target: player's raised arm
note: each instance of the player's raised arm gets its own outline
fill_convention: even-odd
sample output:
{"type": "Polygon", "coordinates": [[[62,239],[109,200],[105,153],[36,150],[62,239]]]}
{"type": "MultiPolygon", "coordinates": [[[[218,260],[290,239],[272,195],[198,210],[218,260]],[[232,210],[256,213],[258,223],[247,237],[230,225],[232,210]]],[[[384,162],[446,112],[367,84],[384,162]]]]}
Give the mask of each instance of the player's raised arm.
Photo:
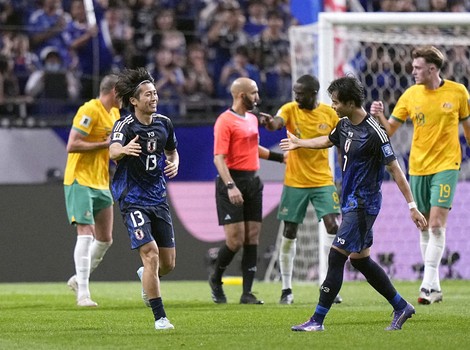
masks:
{"type": "Polygon", "coordinates": [[[299,148],[308,148],[317,149],[328,148],[334,145],[330,140],[328,136],[322,136],[310,139],[300,139],[288,131],[287,132],[287,138],[282,139],[280,142],[280,147],[283,151],[287,151],[292,150],[299,148]]]}

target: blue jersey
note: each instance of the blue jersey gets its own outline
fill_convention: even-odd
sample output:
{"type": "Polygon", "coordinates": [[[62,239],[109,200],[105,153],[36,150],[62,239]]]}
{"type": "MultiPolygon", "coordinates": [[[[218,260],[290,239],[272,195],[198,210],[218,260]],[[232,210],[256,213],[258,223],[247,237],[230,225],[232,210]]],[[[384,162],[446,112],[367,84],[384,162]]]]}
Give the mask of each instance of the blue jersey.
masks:
{"type": "Polygon", "coordinates": [[[384,166],[396,159],[388,137],[383,127],[377,122],[375,118],[368,114],[364,120],[358,125],[353,125],[348,118],[342,118],[339,122],[334,130],[330,133],[329,138],[332,143],[340,148],[342,157],[342,212],[346,213],[354,210],[361,209],[365,210],[369,215],[378,215],[381,205],[382,200],[381,189],[384,173],[384,166]]]}
{"type": "Polygon", "coordinates": [[[172,123],[170,119],[160,114],[154,114],[151,125],[141,124],[134,115],[130,114],[118,120],[114,125],[110,144],[117,142],[124,146],[139,134],[138,142],[142,148],[142,152],[138,157],[132,156],[125,156],[118,161],[111,188],[114,199],[120,202],[121,210],[130,204],[143,207],[154,206],[167,202],[166,195],[166,183],[163,172],[165,155],[164,150],[171,151],[176,150],[177,142],[172,123]]]}

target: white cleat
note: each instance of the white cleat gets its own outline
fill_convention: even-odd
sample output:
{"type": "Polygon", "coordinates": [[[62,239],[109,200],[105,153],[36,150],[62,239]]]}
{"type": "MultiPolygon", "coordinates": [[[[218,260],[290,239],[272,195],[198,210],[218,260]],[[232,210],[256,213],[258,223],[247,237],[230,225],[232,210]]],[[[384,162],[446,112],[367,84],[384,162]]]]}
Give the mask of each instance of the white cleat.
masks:
{"type": "Polygon", "coordinates": [[[77,306],[82,307],[97,307],[98,305],[97,303],[93,301],[88,297],[84,298],[83,298],[77,301],[77,306]]]}
{"type": "Polygon", "coordinates": [[[67,282],[67,286],[76,294],[78,293],[78,286],[77,279],[76,275],[71,276],[67,282]]]}
{"type": "Polygon", "coordinates": [[[156,321],[155,322],[155,329],[157,330],[161,330],[174,329],[174,327],[166,317],[163,317],[156,321]]]}

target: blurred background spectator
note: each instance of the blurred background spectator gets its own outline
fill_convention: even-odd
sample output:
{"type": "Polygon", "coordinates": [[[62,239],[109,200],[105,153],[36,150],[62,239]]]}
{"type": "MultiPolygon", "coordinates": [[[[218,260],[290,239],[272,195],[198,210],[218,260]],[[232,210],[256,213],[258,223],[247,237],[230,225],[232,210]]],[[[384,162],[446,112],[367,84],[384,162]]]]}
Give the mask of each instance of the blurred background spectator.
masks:
{"type": "Polygon", "coordinates": [[[178,120],[181,114],[180,108],[180,104],[182,100],[184,85],[185,83],[183,70],[176,63],[173,59],[173,52],[168,48],[163,46],[154,51],[154,58],[147,68],[155,80],[155,83],[159,98],[157,110],[158,113],[168,116],[173,120],[178,120]]]}
{"type": "MultiPolygon", "coordinates": [[[[89,26],[82,0],[0,0],[0,50],[2,58],[3,95],[16,94],[20,97],[24,95],[28,77],[33,81],[46,72],[39,57],[44,48],[54,48],[61,58],[61,74],[67,73],[62,85],[65,89],[58,89],[58,84],[51,88],[51,95],[61,93],[71,104],[75,98],[83,101],[97,94],[100,77],[110,72],[117,72],[123,68],[147,67],[155,77],[158,84],[160,98],[159,111],[182,123],[202,117],[211,120],[229,96],[227,87],[236,76],[249,76],[258,81],[264,110],[269,110],[291,99],[292,85],[288,29],[298,21],[290,14],[290,0],[93,0],[97,26],[89,26]],[[18,93],[11,87],[16,84],[18,93]],[[70,86],[70,81],[75,81],[74,86],[70,86]]],[[[409,76],[402,71],[409,69],[405,64],[391,64],[401,52],[379,52],[377,62],[369,62],[368,52],[360,53],[350,63],[369,80],[366,71],[379,72],[369,92],[371,96],[385,94],[384,86],[393,86],[399,91],[413,82],[393,76],[409,76]]],[[[349,10],[408,12],[412,11],[457,12],[469,11],[470,0],[357,0],[346,4],[349,10]]],[[[467,74],[469,57],[457,47],[445,53],[456,63],[446,67],[450,77],[467,74]]],[[[41,85],[29,87],[27,92],[43,105],[46,92],[41,85]]],[[[393,101],[396,97],[391,93],[383,98],[393,101]]],[[[409,57],[399,57],[405,62],[409,57]]],[[[34,107],[31,111],[41,110],[34,107]]]]}
{"type": "Polygon", "coordinates": [[[207,66],[206,52],[204,46],[200,43],[194,42],[189,45],[187,52],[187,59],[185,67],[183,71],[185,80],[184,87],[184,91],[186,106],[186,111],[189,116],[193,113],[203,112],[206,113],[211,112],[211,107],[208,102],[213,98],[214,90],[214,85],[212,75],[207,66]]]}
{"type": "Polygon", "coordinates": [[[42,63],[42,67],[32,73],[27,81],[25,89],[25,94],[36,99],[37,102],[31,112],[37,116],[59,118],[63,117],[65,113],[72,109],[73,103],[77,103],[80,91],[80,82],[71,71],[67,69],[57,48],[50,46],[45,48],[41,51],[40,58],[42,63]]]}
{"type": "Polygon", "coordinates": [[[97,96],[99,92],[97,88],[102,77],[112,71],[114,54],[107,24],[104,20],[104,16],[106,9],[98,2],[94,2],[96,25],[91,25],[88,23],[83,0],[72,0],[70,6],[70,12],[72,19],[68,24],[63,35],[71,52],[74,56],[76,74],[80,77],[81,87],[81,99],[88,100],[97,96]]]}
{"type": "Polygon", "coordinates": [[[258,34],[266,27],[267,21],[267,13],[268,9],[266,4],[261,0],[251,0],[248,5],[246,16],[246,22],[244,26],[244,31],[251,37],[252,37],[258,34]]]}
{"type": "Polygon", "coordinates": [[[42,0],[42,6],[31,14],[28,23],[28,27],[31,47],[38,56],[45,47],[55,47],[62,58],[64,65],[67,67],[73,62],[69,54],[67,43],[66,43],[62,34],[71,20],[70,14],[64,11],[60,0],[42,0]]]}
{"type": "Polygon", "coordinates": [[[255,65],[260,68],[261,78],[260,92],[264,105],[268,104],[270,99],[276,106],[290,100],[292,83],[291,78],[290,45],[288,36],[284,29],[284,18],[280,12],[276,10],[268,11],[267,18],[267,26],[262,32],[253,38],[251,50],[252,60],[255,65]]]}
{"type": "Polygon", "coordinates": [[[209,52],[208,60],[214,73],[214,80],[216,84],[219,80],[222,68],[234,55],[236,50],[239,46],[246,45],[250,42],[248,36],[243,30],[246,20],[238,2],[221,2],[213,15],[213,21],[209,27],[207,33],[207,45],[209,52]]]}
{"type": "Polygon", "coordinates": [[[257,84],[259,89],[261,89],[260,71],[257,67],[249,62],[249,55],[247,46],[243,46],[236,47],[235,53],[231,59],[222,67],[218,89],[217,96],[222,99],[230,99],[231,97],[230,87],[235,79],[242,77],[246,77],[254,80],[257,84]]]}

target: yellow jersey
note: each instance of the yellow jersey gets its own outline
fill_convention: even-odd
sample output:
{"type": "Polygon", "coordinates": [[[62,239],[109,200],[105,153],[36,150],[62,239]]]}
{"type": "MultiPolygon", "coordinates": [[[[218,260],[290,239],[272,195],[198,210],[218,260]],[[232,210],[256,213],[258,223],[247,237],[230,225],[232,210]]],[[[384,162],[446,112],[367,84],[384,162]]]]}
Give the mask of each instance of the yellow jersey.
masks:
{"type": "MultiPolygon", "coordinates": [[[[64,185],[71,185],[75,180],[81,185],[97,189],[109,189],[109,150],[106,148],[80,153],[70,153],[68,154],[64,177],[64,185]]],[[[85,140],[89,142],[100,142],[105,140],[110,134],[114,124],[120,117],[119,109],[113,108],[108,113],[99,99],[92,99],[81,106],[74,117],[72,128],[85,136],[85,140]]]]}
{"type": "MultiPolygon", "coordinates": [[[[332,173],[329,164],[329,153],[328,149],[312,149],[300,148],[290,152],[287,159],[284,183],[287,186],[299,188],[308,188],[328,186],[334,184],[332,173]]],[[[290,102],[283,105],[279,110],[276,115],[284,120],[284,124],[287,130],[301,139],[306,139],[329,135],[331,131],[335,128],[339,120],[335,111],[328,105],[321,103],[313,110],[299,109],[297,102],[290,102]]]]}
{"type": "Polygon", "coordinates": [[[443,85],[435,90],[428,90],[422,85],[415,85],[407,89],[399,99],[392,113],[391,117],[402,123],[409,117],[413,123],[414,129],[411,147],[409,165],[409,174],[421,176],[434,174],[446,170],[459,170],[462,158],[459,137],[459,122],[469,117],[469,94],[464,85],[445,79],[443,85]]]}

